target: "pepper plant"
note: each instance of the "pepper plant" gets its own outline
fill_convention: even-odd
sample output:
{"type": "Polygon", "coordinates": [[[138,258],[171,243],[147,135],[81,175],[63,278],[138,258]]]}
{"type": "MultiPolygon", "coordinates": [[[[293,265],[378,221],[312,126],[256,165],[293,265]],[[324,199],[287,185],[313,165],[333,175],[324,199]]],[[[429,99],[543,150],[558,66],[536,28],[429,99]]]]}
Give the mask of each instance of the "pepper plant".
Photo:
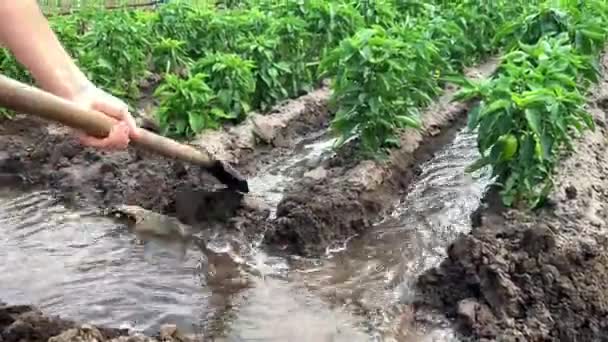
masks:
{"type": "Polygon", "coordinates": [[[571,41],[581,52],[589,54],[596,54],[603,48],[608,32],[606,15],[608,4],[604,1],[591,0],[587,1],[573,0],[564,0],[560,1],[548,1],[542,2],[537,6],[529,6],[525,12],[507,25],[497,34],[495,39],[501,42],[511,49],[516,49],[518,41],[528,44],[534,44],[544,37],[549,36],[556,36],[566,32],[569,36],[571,41]]]}
{"type": "Polygon", "coordinates": [[[156,71],[163,73],[168,73],[185,74],[188,67],[192,62],[192,59],[187,56],[185,47],[186,43],[185,41],[181,41],[169,38],[160,37],[160,40],[153,45],[152,56],[152,62],[156,71]]]}
{"type": "Polygon", "coordinates": [[[192,74],[205,74],[210,75],[208,83],[210,87],[216,95],[216,107],[224,112],[228,118],[238,121],[242,120],[251,109],[252,96],[255,91],[256,84],[253,71],[256,65],[250,60],[246,60],[235,54],[216,53],[208,56],[196,62],[191,69],[192,74]]]}
{"type": "Polygon", "coordinates": [[[171,74],[167,74],[159,87],[155,91],[154,96],[158,98],[160,103],[158,108],[155,114],[164,135],[179,137],[191,137],[205,129],[217,129],[220,125],[221,121],[225,119],[231,119],[222,110],[214,107],[216,97],[212,90],[207,83],[208,75],[200,73],[185,78],[181,78],[177,75],[171,74]]]}
{"type": "Polygon", "coordinates": [[[425,81],[421,82],[428,74],[425,69],[433,67],[430,60],[417,65],[412,55],[414,49],[409,49],[403,41],[389,36],[386,30],[379,26],[359,30],[352,38],[344,40],[337,49],[331,52],[322,64],[322,69],[329,75],[335,76],[333,83],[333,92],[331,102],[337,111],[330,127],[340,136],[335,146],[339,147],[352,137],[360,137],[362,150],[365,154],[377,156],[384,148],[398,145],[397,133],[398,129],[409,127],[420,128],[421,124],[417,105],[430,99],[430,92],[435,91],[434,87],[422,88],[425,81]]]}
{"type": "Polygon", "coordinates": [[[90,78],[97,84],[108,89],[116,95],[133,99],[139,95],[139,81],[146,76],[148,67],[147,60],[147,53],[150,49],[150,43],[148,39],[150,32],[146,26],[134,19],[131,13],[127,11],[116,11],[99,17],[90,30],[83,35],[83,54],[80,62],[90,78]]]}
{"type": "Polygon", "coordinates": [[[277,60],[283,63],[288,72],[284,79],[281,80],[287,92],[288,96],[294,97],[302,94],[302,91],[306,92],[312,90],[313,76],[307,64],[311,59],[309,55],[310,52],[309,45],[313,38],[306,28],[307,24],[304,20],[291,16],[287,16],[275,20],[270,27],[268,34],[274,37],[278,37],[277,46],[278,49],[276,53],[277,60]]]}
{"type": "Polygon", "coordinates": [[[238,48],[239,54],[246,59],[251,60],[255,63],[254,75],[256,84],[252,107],[265,111],[278,102],[288,96],[288,92],[285,88],[282,81],[289,75],[290,70],[288,65],[284,62],[280,61],[276,58],[279,46],[279,40],[275,37],[264,34],[242,42],[238,48]]]}
{"type": "Polygon", "coordinates": [[[157,14],[151,21],[151,27],[155,35],[157,36],[186,42],[187,51],[189,56],[197,56],[201,53],[203,41],[199,41],[200,31],[204,29],[206,24],[214,14],[211,11],[197,7],[192,3],[184,1],[172,1],[159,7],[157,14]]]}
{"type": "Polygon", "coordinates": [[[580,54],[570,42],[566,32],[556,37],[544,37],[535,45],[520,44],[520,48],[504,56],[496,77],[478,82],[457,80],[463,87],[456,96],[456,100],[480,99],[479,104],[469,113],[468,128],[478,130],[478,147],[482,157],[467,169],[473,171],[486,166],[491,167],[505,205],[527,206],[533,208],[543,204],[553,187],[553,173],[561,152],[572,148],[574,133],[596,128],[592,117],[584,110],[585,96],[584,91],[590,83],[597,80],[597,71],[590,56],[580,54]]]}
{"type": "Polygon", "coordinates": [[[81,44],[81,40],[83,27],[81,25],[81,20],[79,16],[71,15],[66,15],[64,16],[60,16],[49,22],[52,29],[66,50],[73,58],[78,59],[82,53],[81,44]]]}
{"type": "Polygon", "coordinates": [[[397,21],[398,14],[395,6],[397,2],[390,0],[365,0],[361,1],[358,1],[356,7],[361,14],[365,19],[365,21],[368,26],[375,25],[379,25],[386,28],[393,26],[397,21]]]}

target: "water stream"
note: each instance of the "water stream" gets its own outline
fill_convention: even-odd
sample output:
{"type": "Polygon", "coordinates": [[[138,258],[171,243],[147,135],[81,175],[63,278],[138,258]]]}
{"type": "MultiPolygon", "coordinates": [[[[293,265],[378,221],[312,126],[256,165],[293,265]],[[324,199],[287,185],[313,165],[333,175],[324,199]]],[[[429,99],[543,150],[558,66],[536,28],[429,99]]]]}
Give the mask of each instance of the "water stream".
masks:
{"type": "MultiPolygon", "coordinates": [[[[0,242],[0,271],[4,276],[0,286],[0,299],[13,304],[36,304],[47,312],[94,323],[126,326],[153,334],[162,323],[170,322],[189,332],[213,330],[222,339],[228,341],[367,341],[391,340],[391,325],[399,319],[390,309],[411,300],[411,283],[417,274],[438,263],[445,255],[445,247],[460,233],[469,229],[469,213],[477,207],[487,179],[464,174],[464,167],[477,158],[474,135],[463,132],[423,167],[423,173],[393,214],[362,236],[355,237],[320,260],[285,259],[266,255],[257,249],[255,241],[243,258],[260,273],[252,277],[254,286],[243,291],[213,291],[205,285],[201,269],[201,251],[191,246],[183,257],[169,248],[141,242],[124,226],[110,219],[64,207],[44,191],[23,194],[6,191],[0,194],[0,226],[3,232],[0,242]],[[355,304],[375,314],[357,315],[341,303],[355,304]]],[[[266,203],[277,204],[289,179],[300,177],[329,153],[330,139],[320,134],[303,143],[292,155],[278,161],[250,182],[252,193],[261,193],[266,203]]],[[[430,340],[446,341],[450,334],[449,329],[439,329],[423,335],[430,340]]]]}

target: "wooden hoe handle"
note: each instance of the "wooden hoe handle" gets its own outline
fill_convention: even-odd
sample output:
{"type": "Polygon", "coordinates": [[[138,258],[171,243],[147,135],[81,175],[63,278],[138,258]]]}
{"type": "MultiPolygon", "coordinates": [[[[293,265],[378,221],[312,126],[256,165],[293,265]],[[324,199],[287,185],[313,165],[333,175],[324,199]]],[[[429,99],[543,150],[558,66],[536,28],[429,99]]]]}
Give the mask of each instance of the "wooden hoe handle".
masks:
{"type": "MultiPolygon", "coordinates": [[[[86,110],[74,103],[60,97],[2,75],[0,75],[0,107],[8,108],[20,113],[30,114],[61,123],[76,129],[80,129],[90,135],[102,138],[108,135],[113,126],[117,123],[116,119],[94,110],[86,110]]],[[[131,140],[136,145],[166,157],[172,158],[210,168],[216,163],[210,156],[192,147],[154,133],[144,129],[140,129],[140,137],[131,140]]]]}

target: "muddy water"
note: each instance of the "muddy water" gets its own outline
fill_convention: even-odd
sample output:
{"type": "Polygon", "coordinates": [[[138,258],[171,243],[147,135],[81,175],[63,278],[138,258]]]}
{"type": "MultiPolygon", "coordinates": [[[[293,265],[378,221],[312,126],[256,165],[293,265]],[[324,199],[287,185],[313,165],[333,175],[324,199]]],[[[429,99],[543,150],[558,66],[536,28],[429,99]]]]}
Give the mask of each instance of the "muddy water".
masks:
{"type": "Polygon", "coordinates": [[[284,191],[289,184],[302,178],[308,176],[307,172],[318,166],[324,159],[333,154],[331,148],[336,139],[331,137],[327,132],[323,131],[315,133],[303,138],[297,143],[293,154],[287,155],[280,158],[267,167],[261,170],[256,177],[252,178],[249,182],[250,192],[261,198],[271,209],[270,217],[273,218],[276,213],[276,207],[282,199],[284,191]]]}
{"type": "Polygon", "coordinates": [[[478,207],[489,178],[487,174],[479,173],[470,175],[465,173],[465,168],[477,158],[475,135],[462,131],[456,136],[455,140],[422,167],[422,172],[417,180],[400,201],[391,215],[380,222],[362,236],[354,237],[342,245],[338,245],[328,251],[328,258],[315,268],[301,269],[301,280],[307,283],[308,288],[340,303],[346,303],[366,313],[368,332],[378,340],[389,340],[397,338],[397,330],[402,330],[399,336],[410,335],[412,341],[444,341],[457,340],[451,330],[443,327],[443,322],[434,326],[408,326],[408,313],[406,308],[413,298],[412,285],[418,275],[429,268],[438,265],[445,256],[446,247],[461,233],[466,233],[470,227],[470,213],[478,207]]]}
{"type": "MultiPolygon", "coordinates": [[[[425,166],[419,180],[397,206],[395,212],[363,236],[355,237],[327,252],[329,257],[322,260],[288,259],[268,256],[258,249],[257,243],[237,241],[240,259],[257,271],[249,276],[253,286],[242,291],[206,287],[200,250],[190,246],[183,255],[180,248],[152,241],[141,242],[123,225],[93,213],[75,211],[56,202],[45,192],[35,192],[24,194],[5,192],[0,194],[0,226],[3,232],[0,242],[0,271],[4,276],[0,289],[0,298],[12,304],[33,303],[49,313],[116,326],[126,326],[152,334],[165,322],[177,323],[185,332],[200,332],[230,341],[350,341],[388,340],[395,337],[395,324],[402,321],[403,311],[398,308],[409,301],[411,281],[422,271],[437,264],[443,258],[446,245],[467,228],[469,215],[477,206],[487,180],[464,175],[464,167],[476,158],[474,136],[461,132],[454,141],[425,166]]],[[[284,188],[289,181],[303,177],[329,154],[332,140],[324,135],[306,137],[292,154],[271,165],[250,182],[252,193],[261,195],[264,201],[274,207],[280,199],[284,188]]],[[[451,334],[446,328],[423,327],[417,340],[447,340],[451,334]]],[[[216,248],[225,248],[240,237],[217,233],[216,248]]]]}
{"type": "Polygon", "coordinates": [[[112,220],[99,217],[96,213],[73,211],[54,201],[49,193],[37,192],[22,194],[4,192],[0,201],[0,226],[2,230],[0,241],[0,272],[4,275],[0,287],[0,297],[10,303],[33,303],[49,313],[76,319],[83,318],[95,323],[118,325],[144,330],[156,328],[163,323],[177,321],[187,328],[193,317],[201,315],[196,311],[208,306],[209,291],[201,287],[198,269],[199,255],[195,250],[190,250],[183,256],[178,248],[168,245],[157,248],[153,242],[143,244],[125,227],[112,220]]]}

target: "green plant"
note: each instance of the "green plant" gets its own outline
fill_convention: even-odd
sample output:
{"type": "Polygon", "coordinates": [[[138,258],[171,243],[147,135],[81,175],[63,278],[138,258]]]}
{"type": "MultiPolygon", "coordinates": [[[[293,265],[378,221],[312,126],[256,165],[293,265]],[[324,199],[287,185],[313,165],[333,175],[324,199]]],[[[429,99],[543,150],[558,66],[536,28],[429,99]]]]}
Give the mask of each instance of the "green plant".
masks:
{"type": "Polygon", "coordinates": [[[248,7],[251,3],[249,1],[241,0],[216,0],[216,6],[219,8],[227,9],[248,7]]]}
{"type": "Polygon", "coordinates": [[[395,5],[395,1],[389,0],[361,0],[363,1],[358,1],[356,7],[364,18],[366,23],[368,26],[375,25],[379,25],[388,28],[394,25],[397,20],[397,13],[395,5]]]}
{"type": "Polygon", "coordinates": [[[272,23],[268,33],[271,36],[278,37],[278,42],[276,56],[277,60],[283,63],[288,72],[286,76],[282,81],[284,87],[287,91],[288,96],[293,97],[300,95],[302,91],[311,91],[314,78],[307,64],[312,58],[308,55],[310,52],[309,45],[313,37],[306,29],[307,23],[303,20],[293,16],[286,16],[276,20],[272,23]]]}
{"type": "Polygon", "coordinates": [[[216,106],[226,114],[226,117],[241,121],[251,109],[251,97],[255,91],[255,80],[253,72],[255,65],[252,61],[246,60],[235,54],[216,53],[209,56],[196,62],[190,71],[194,74],[200,73],[210,75],[209,86],[217,96],[216,106]]]}
{"type": "Polygon", "coordinates": [[[306,2],[307,7],[306,11],[302,17],[309,25],[308,30],[314,35],[311,47],[313,53],[315,53],[322,59],[330,49],[336,48],[342,40],[351,36],[365,25],[364,18],[351,3],[347,3],[336,1],[313,0],[306,2]]]}
{"type": "Polygon", "coordinates": [[[22,82],[31,83],[33,80],[29,72],[20,64],[12,53],[8,49],[4,48],[0,48],[0,72],[4,75],[22,82]]]}
{"type": "MultiPolygon", "coordinates": [[[[18,62],[14,56],[8,49],[4,48],[0,48],[0,73],[6,76],[17,80],[23,82],[28,83],[32,83],[32,78],[29,72],[18,62]]],[[[0,116],[5,118],[9,118],[15,115],[14,111],[0,107],[0,116]]]]}
{"type": "Polygon", "coordinates": [[[160,40],[153,45],[152,56],[152,60],[155,70],[164,73],[173,73],[182,74],[193,61],[186,55],[185,48],[186,42],[168,38],[161,37],[160,40]]]}
{"type": "MultiPolygon", "coordinates": [[[[294,56],[300,59],[300,55],[306,57],[298,62],[295,68],[299,70],[292,74],[292,79],[297,74],[302,75],[316,83],[318,81],[319,73],[318,67],[321,60],[329,50],[334,48],[344,39],[354,34],[357,30],[365,25],[364,19],[352,3],[347,1],[339,1],[313,0],[278,2],[265,0],[258,8],[268,15],[280,18],[279,22],[275,21],[271,24],[269,35],[278,37],[286,43],[281,43],[281,47],[284,51],[281,61],[291,61],[290,49],[295,46],[298,50],[294,56]],[[306,70],[300,68],[304,63],[306,70]]],[[[306,85],[303,89],[307,89],[310,85],[306,85]]],[[[294,69],[294,65],[289,68],[294,69]]]]}
{"type": "Polygon", "coordinates": [[[477,98],[481,101],[469,115],[468,128],[478,130],[478,147],[482,157],[470,167],[469,172],[490,165],[505,205],[525,205],[534,208],[544,203],[553,186],[553,173],[561,151],[572,147],[573,132],[582,132],[586,129],[594,129],[594,122],[584,108],[585,99],[583,91],[590,83],[596,81],[598,73],[594,67],[592,57],[580,54],[570,43],[567,34],[543,38],[535,45],[520,44],[520,49],[505,55],[495,78],[478,82],[457,80],[463,87],[456,96],[455,100],[466,100],[477,98]]]}
{"type": "Polygon", "coordinates": [[[150,49],[150,43],[148,39],[150,32],[148,27],[135,20],[131,13],[127,11],[118,11],[98,17],[91,29],[83,37],[83,52],[80,61],[89,78],[99,85],[108,89],[116,95],[125,97],[136,98],[139,94],[139,81],[147,75],[147,53],[150,49]]]}
{"type": "Polygon", "coordinates": [[[401,40],[390,37],[382,27],[374,27],[360,30],[354,37],[345,40],[322,62],[322,69],[330,75],[335,75],[333,86],[332,104],[336,107],[337,111],[332,122],[332,128],[340,137],[337,146],[341,145],[352,137],[360,137],[362,150],[369,155],[377,155],[383,148],[398,145],[396,134],[398,129],[408,127],[420,128],[421,124],[417,107],[430,102],[432,95],[438,91],[432,80],[428,78],[434,68],[431,57],[434,48],[430,45],[409,45],[401,40]],[[426,59],[418,52],[427,53],[426,59]],[[418,48],[427,50],[417,52],[418,48]]]}
{"type": "Polygon", "coordinates": [[[192,56],[200,53],[199,31],[203,30],[207,23],[213,15],[212,11],[198,8],[189,2],[183,1],[172,1],[159,7],[157,14],[151,21],[151,27],[154,35],[179,41],[183,41],[187,43],[187,51],[188,55],[192,56]]]}
{"type": "Polygon", "coordinates": [[[606,3],[602,1],[585,1],[573,0],[551,1],[540,2],[539,6],[529,7],[527,11],[515,20],[504,26],[496,36],[496,40],[504,43],[509,49],[516,49],[518,41],[528,44],[534,44],[544,37],[549,36],[556,36],[564,33],[568,34],[572,43],[583,53],[594,54],[602,49],[608,33],[606,13],[608,12],[606,3]]]}
{"type": "Polygon", "coordinates": [[[50,26],[66,50],[73,58],[78,59],[82,53],[81,46],[81,36],[84,29],[82,26],[82,22],[78,16],[72,15],[67,15],[65,16],[60,16],[49,22],[50,26]]]}
{"type": "Polygon", "coordinates": [[[163,135],[182,137],[191,137],[205,129],[215,129],[219,127],[220,123],[223,119],[231,119],[221,110],[214,107],[216,97],[212,90],[206,82],[208,76],[204,74],[196,74],[183,79],[177,75],[171,74],[166,74],[163,82],[155,91],[154,96],[158,98],[160,102],[159,106],[155,114],[159,122],[163,135]]]}
{"type": "Polygon", "coordinates": [[[290,74],[289,66],[285,62],[277,61],[276,54],[278,50],[279,42],[277,38],[266,35],[260,35],[249,41],[243,41],[238,50],[243,57],[254,62],[256,67],[254,71],[255,79],[256,83],[255,88],[253,107],[265,111],[282,99],[287,97],[288,93],[281,81],[290,74]]]}

